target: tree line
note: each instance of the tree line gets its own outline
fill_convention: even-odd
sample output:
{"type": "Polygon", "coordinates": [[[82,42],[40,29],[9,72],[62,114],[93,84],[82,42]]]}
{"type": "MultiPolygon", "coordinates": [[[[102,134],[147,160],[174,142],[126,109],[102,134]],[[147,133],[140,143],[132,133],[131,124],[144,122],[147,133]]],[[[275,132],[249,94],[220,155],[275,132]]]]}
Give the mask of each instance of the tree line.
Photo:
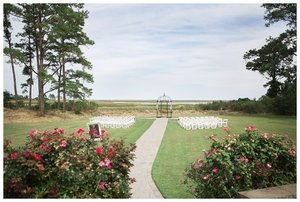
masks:
{"type": "Polygon", "coordinates": [[[45,115],[45,100],[48,93],[56,91],[58,107],[62,101],[62,111],[66,112],[66,104],[67,98],[71,98],[83,100],[92,94],[92,89],[87,88],[83,83],[93,83],[93,76],[87,71],[92,69],[92,65],[86,58],[81,50],[82,46],[93,45],[94,41],[90,39],[83,30],[84,25],[89,13],[84,8],[84,4],[35,4],[24,3],[20,4],[4,4],[3,20],[4,38],[5,43],[4,54],[9,58],[8,62],[11,66],[13,75],[14,93],[16,104],[18,103],[17,81],[16,80],[15,65],[21,66],[23,69],[22,73],[27,77],[26,83],[22,83],[22,88],[28,92],[29,108],[32,108],[32,94],[34,81],[37,80],[38,94],[38,101],[39,113],[41,116],[45,115]],[[12,25],[12,18],[18,19],[23,25],[21,32],[16,33],[12,25]]]}
{"type": "Polygon", "coordinates": [[[297,3],[293,3],[289,4],[263,4],[262,7],[266,8],[264,18],[266,21],[265,26],[268,27],[277,22],[284,22],[288,28],[277,37],[270,37],[266,39],[266,44],[258,49],[251,49],[243,55],[246,62],[246,67],[248,70],[257,71],[265,77],[269,81],[263,86],[268,88],[266,95],[259,99],[272,107],[274,112],[281,114],[296,114],[296,106],[297,92],[296,88],[297,84],[297,66],[296,62],[297,52],[297,3]]]}
{"type": "Polygon", "coordinates": [[[277,22],[284,22],[288,28],[277,37],[270,37],[266,39],[266,44],[259,49],[255,48],[248,51],[244,54],[244,59],[246,63],[246,69],[253,71],[257,71],[267,79],[267,83],[263,86],[267,88],[267,94],[257,99],[250,100],[249,98],[239,98],[238,100],[224,101],[215,101],[209,104],[202,104],[195,106],[195,109],[200,110],[223,110],[236,111],[248,113],[271,113],[283,115],[296,115],[296,110],[297,92],[296,88],[297,84],[297,66],[296,62],[297,52],[297,4],[263,4],[262,7],[266,8],[264,18],[266,21],[265,26],[268,27],[277,22]]]}

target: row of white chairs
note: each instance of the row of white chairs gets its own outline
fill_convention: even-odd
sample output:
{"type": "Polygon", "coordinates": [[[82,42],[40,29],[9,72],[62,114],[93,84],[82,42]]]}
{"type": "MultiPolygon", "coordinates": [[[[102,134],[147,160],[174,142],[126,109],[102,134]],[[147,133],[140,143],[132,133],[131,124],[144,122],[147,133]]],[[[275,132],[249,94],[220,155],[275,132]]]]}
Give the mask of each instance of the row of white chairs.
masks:
{"type": "Polygon", "coordinates": [[[204,117],[179,117],[178,120],[178,124],[183,128],[187,130],[206,129],[214,129],[218,127],[227,127],[228,125],[228,119],[223,119],[218,117],[210,116],[206,116],[204,117]]]}
{"type": "Polygon", "coordinates": [[[101,128],[128,128],[134,124],[135,122],[135,117],[133,116],[97,116],[99,117],[94,117],[90,118],[90,123],[97,123],[99,124],[101,128]]]}

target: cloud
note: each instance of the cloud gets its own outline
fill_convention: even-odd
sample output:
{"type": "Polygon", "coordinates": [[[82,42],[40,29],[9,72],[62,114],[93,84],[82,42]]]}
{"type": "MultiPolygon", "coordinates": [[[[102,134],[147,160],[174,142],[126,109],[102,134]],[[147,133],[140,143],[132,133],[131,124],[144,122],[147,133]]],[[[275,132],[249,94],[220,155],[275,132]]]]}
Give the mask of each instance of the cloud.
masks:
{"type": "Polygon", "coordinates": [[[89,11],[89,17],[86,21],[84,30],[91,39],[95,41],[95,46],[82,47],[86,57],[93,63],[94,84],[90,85],[93,89],[93,99],[154,99],[165,92],[174,99],[236,99],[240,97],[258,98],[266,92],[262,85],[267,81],[259,73],[246,70],[243,55],[248,50],[262,46],[269,35],[276,36],[285,29],[282,23],[278,23],[268,28],[264,26],[264,9],[258,4],[86,4],[85,8],[89,11]]]}

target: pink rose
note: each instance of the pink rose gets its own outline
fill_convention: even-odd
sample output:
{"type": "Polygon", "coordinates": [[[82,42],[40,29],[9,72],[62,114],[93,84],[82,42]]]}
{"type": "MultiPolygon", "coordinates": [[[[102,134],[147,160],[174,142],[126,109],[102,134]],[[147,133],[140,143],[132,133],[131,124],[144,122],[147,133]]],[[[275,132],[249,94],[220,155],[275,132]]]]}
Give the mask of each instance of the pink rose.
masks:
{"type": "Polygon", "coordinates": [[[106,164],[106,165],[110,164],[110,160],[106,157],[104,160],[106,164]]]}
{"type": "Polygon", "coordinates": [[[66,141],[62,141],[60,146],[62,147],[66,147],[67,146],[67,142],[66,141]]]}
{"type": "Polygon", "coordinates": [[[289,149],[288,152],[291,156],[296,156],[296,151],[295,151],[291,149],[289,149]]]}
{"type": "Polygon", "coordinates": [[[209,175],[207,175],[202,178],[205,180],[207,180],[209,177],[209,175]]]}
{"type": "Polygon", "coordinates": [[[237,180],[239,180],[241,177],[242,176],[236,175],[235,178],[237,180]]]}
{"type": "Polygon", "coordinates": [[[247,132],[255,131],[257,129],[253,126],[246,126],[245,129],[247,132]]]}
{"type": "Polygon", "coordinates": [[[105,187],[105,182],[100,182],[99,186],[100,187],[98,188],[103,190],[105,187]]]}
{"type": "Polygon", "coordinates": [[[214,173],[217,173],[219,170],[219,168],[215,167],[217,168],[212,169],[213,174],[214,173]]]}
{"type": "Polygon", "coordinates": [[[98,165],[101,167],[103,167],[105,164],[102,160],[98,165]]]}
{"type": "Polygon", "coordinates": [[[240,160],[246,163],[250,162],[249,161],[249,160],[250,159],[244,157],[240,158],[240,160]]]}

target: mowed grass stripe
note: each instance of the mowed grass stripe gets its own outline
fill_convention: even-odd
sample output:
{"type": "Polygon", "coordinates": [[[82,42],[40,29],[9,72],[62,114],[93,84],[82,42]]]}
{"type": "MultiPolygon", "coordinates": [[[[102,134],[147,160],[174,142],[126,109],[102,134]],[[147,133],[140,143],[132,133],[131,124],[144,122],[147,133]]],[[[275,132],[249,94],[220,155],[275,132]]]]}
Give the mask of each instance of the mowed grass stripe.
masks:
{"type": "Polygon", "coordinates": [[[46,130],[53,131],[54,128],[59,128],[64,129],[66,134],[70,134],[76,131],[80,128],[85,128],[83,129],[87,130],[87,126],[88,118],[83,118],[79,119],[70,119],[63,121],[47,122],[25,123],[10,123],[4,124],[4,138],[11,140],[13,146],[17,147],[23,145],[27,139],[29,131],[33,129],[42,131],[46,130]]]}
{"type": "Polygon", "coordinates": [[[162,194],[166,198],[192,198],[192,196],[187,189],[181,182],[183,179],[183,173],[185,169],[191,163],[196,159],[204,148],[209,148],[210,142],[206,138],[204,134],[198,134],[194,131],[187,131],[179,126],[175,120],[169,120],[167,128],[152,169],[153,178],[155,182],[162,194]]]}
{"type": "Polygon", "coordinates": [[[127,146],[132,143],[135,143],[144,132],[151,126],[155,119],[136,119],[136,123],[130,127],[128,128],[112,128],[106,129],[106,130],[111,137],[115,139],[123,138],[127,146]]]}
{"type": "MultiPolygon", "coordinates": [[[[51,122],[29,123],[10,123],[4,124],[4,138],[9,139],[14,147],[18,147],[19,146],[24,145],[27,140],[28,132],[32,129],[44,131],[45,130],[53,131],[55,127],[64,129],[66,134],[70,134],[77,131],[79,128],[83,128],[88,132],[87,124],[90,120],[87,118],[83,118],[81,119],[74,119],[56,122],[51,122]]],[[[111,138],[114,139],[124,138],[126,146],[137,141],[137,139],[150,127],[154,120],[155,119],[136,119],[136,123],[132,126],[128,128],[124,129],[109,129],[111,128],[106,129],[111,138]]]]}
{"type": "MultiPolygon", "coordinates": [[[[166,198],[193,198],[188,189],[185,185],[181,184],[184,170],[197,158],[203,158],[203,154],[202,150],[204,149],[208,150],[212,142],[207,137],[214,134],[220,139],[226,135],[222,128],[204,130],[186,130],[180,127],[176,120],[169,120],[169,121],[166,131],[152,169],[152,175],[155,182],[162,194],[166,198]]],[[[220,117],[229,119],[229,127],[231,128],[231,132],[238,134],[243,133],[245,125],[253,125],[258,128],[260,132],[264,132],[280,134],[287,134],[296,142],[296,117],[272,116],[243,116],[218,116],[220,117]]]]}

